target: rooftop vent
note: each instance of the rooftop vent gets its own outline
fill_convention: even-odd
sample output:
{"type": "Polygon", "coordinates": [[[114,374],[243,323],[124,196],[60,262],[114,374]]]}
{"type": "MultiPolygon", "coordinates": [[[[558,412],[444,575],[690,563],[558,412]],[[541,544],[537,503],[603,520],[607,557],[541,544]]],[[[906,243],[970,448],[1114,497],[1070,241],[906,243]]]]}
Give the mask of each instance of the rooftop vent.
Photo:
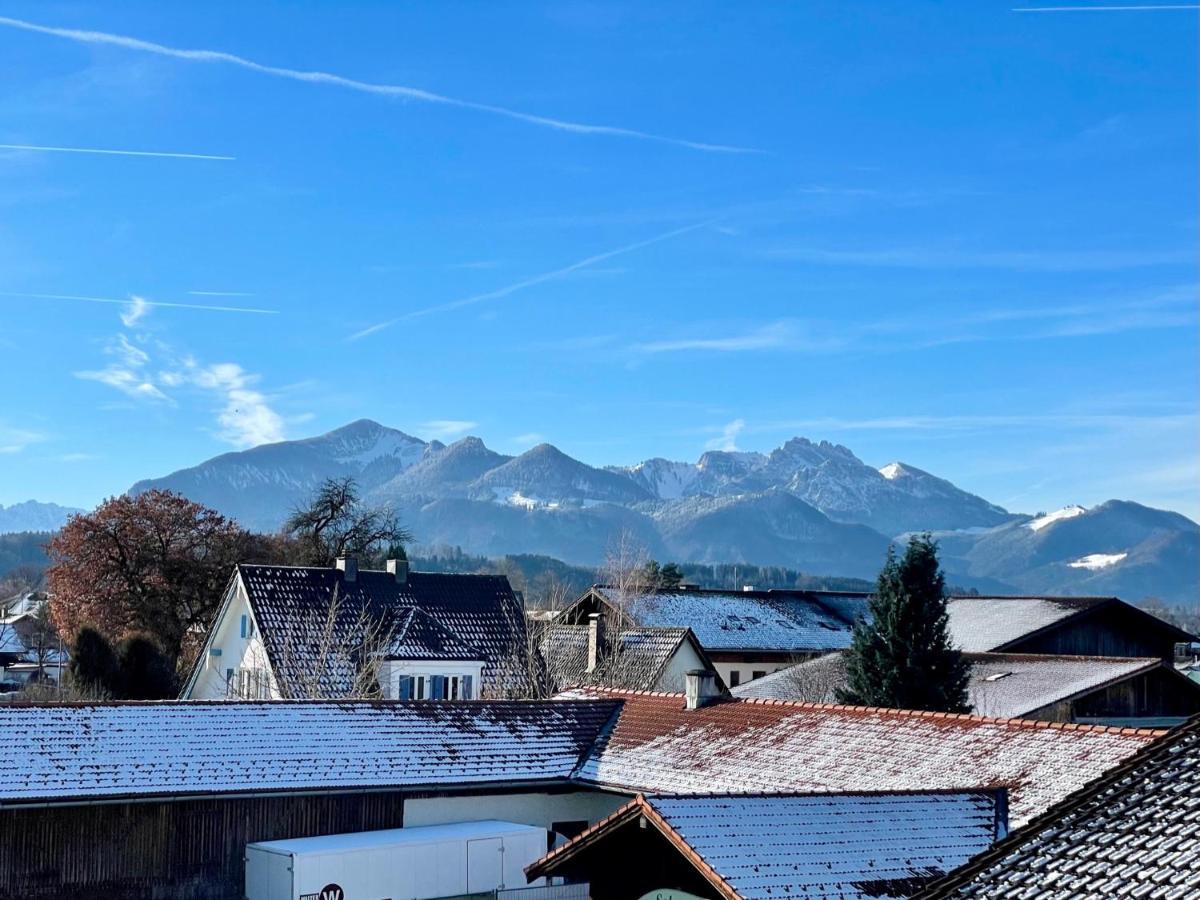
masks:
{"type": "Polygon", "coordinates": [[[703,707],[720,698],[723,694],[718,682],[716,672],[708,669],[696,669],[687,672],[685,678],[685,687],[686,709],[693,710],[703,707]]]}

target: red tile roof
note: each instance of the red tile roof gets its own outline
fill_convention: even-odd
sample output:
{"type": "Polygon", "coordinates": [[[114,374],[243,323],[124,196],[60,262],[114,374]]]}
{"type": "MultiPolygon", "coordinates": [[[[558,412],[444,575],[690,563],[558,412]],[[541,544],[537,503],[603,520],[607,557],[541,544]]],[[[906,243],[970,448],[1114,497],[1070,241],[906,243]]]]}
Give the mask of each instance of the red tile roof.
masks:
{"type": "Polygon", "coordinates": [[[964,715],[750,699],[721,701],[697,710],[685,710],[682,695],[590,689],[588,695],[625,699],[616,724],[580,768],[581,781],[649,793],[703,794],[707,793],[887,791],[1009,788],[1011,822],[1016,827],[1116,765],[1165,732],[1154,730],[1037,722],[964,715]]]}

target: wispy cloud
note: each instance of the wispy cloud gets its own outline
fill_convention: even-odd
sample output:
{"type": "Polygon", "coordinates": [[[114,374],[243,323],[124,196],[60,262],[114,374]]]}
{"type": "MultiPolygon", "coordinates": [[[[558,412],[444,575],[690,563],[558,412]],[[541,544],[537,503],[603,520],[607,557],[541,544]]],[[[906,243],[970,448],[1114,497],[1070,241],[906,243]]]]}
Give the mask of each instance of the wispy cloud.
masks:
{"type": "Polygon", "coordinates": [[[738,418],[724,425],[719,436],[706,442],[705,448],[709,450],[718,450],[730,452],[738,450],[737,443],[738,436],[745,430],[746,424],[744,419],[738,418]]]}
{"type": "Polygon", "coordinates": [[[781,247],[766,251],[768,257],[820,265],[926,269],[1007,269],[1025,271],[1069,272],[1074,271],[1114,271],[1135,268],[1192,264],[1196,258],[1192,250],[1138,251],[1109,250],[1097,251],[977,251],[969,249],[914,247],[842,249],[800,246],[796,247],[781,247]]]}
{"type": "Polygon", "coordinates": [[[134,295],[131,299],[129,303],[120,314],[121,321],[127,328],[131,328],[143,318],[150,310],[150,306],[144,298],[134,295]]]}
{"type": "Polygon", "coordinates": [[[0,150],[9,150],[33,152],[47,152],[117,156],[167,158],[216,161],[233,161],[237,157],[230,156],[175,152],[127,150],[120,149],[76,147],[48,146],[13,144],[0,144],[0,150]]]}
{"type": "Polygon", "coordinates": [[[1096,12],[1144,12],[1161,11],[1200,10],[1200,5],[1168,4],[1160,4],[1156,5],[1078,6],[1032,7],[1013,8],[1012,12],[1027,13],[1096,12]]]}
{"type": "Polygon", "coordinates": [[[218,363],[205,366],[194,364],[185,368],[191,383],[200,388],[214,392],[223,399],[224,404],[217,417],[221,429],[217,435],[224,441],[238,447],[249,447],[282,441],[286,437],[283,419],[271,406],[267,397],[255,387],[260,379],[258,375],[245,371],[240,365],[233,363],[218,363]]]}
{"type": "Polygon", "coordinates": [[[832,350],[842,346],[844,342],[832,339],[822,341],[809,338],[801,334],[797,323],[790,321],[779,321],[737,334],[723,334],[712,336],[674,338],[636,344],[631,347],[634,352],[649,354],[688,352],[706,352],[729,353],[789,348],[832,350]]]}
{"type": "Polygon", "coordinates": [[[48,26],[10,17],[0,17],[0,25],[88,44],[100,44],[196,62],[228,64],[266,75],[312,84],[323,84],[369,94],[448,106],[496,115],[568,133],[630,138],[657,142],[701,151],[738,154],[763,152],[752,148],[680,139],[628,128],[590,124],[530,114],[500,106],[455,98],[408,86],[366,82],[327,72],[300,70],[264,64],[223,51],[176,48],[127,36],[110,33],[48,26]]]}
{"type": "Polygon", "coordinates": [[[131,304],[139,299],[147,311],[153,308],[168,308],[237,313],[276,315],[279,311],[274,309],[157,301],[134,297],[124,298],[116,298],[74,295],[14,292],[0,291],[0,297],[62,301],[84,302],[102,304],[116,304],[128,308],[131,304]]]}
{"type": "Polygon", "coordinates": [[[74,373],[77,378],[101,383],[137,400],[170,403],[170,398],[156,385],[154,375],[147,369],[151,358],[145,350],[137,346],[124,334],[120,334],[105,347],[105,353],[114,360],[102,369],[78,371],[74,373]]]}
{"type": "Polygon", "coordinates": [[[32,444],[43,442],[48,438],[45,434],[30,429],[6,426],[0,422],[0,454],[9,455],[19,453],[32,444]]]}
{"type": "Polygon", "coordinates": [[[510,443],[519,448],[528,448],[544,442],[546,438],[544,434],[537,432],[531,432],[519,435],[512,438],[510,443]]]}
{"type": "Polygon", "coordinates": [[[478,423],[474,421],[441,419],[424,422],[419,427],[422,433],[432,439],[449,440],[462,435],[477,427],[478,423]]]}
{"type": "Polygon", "coordinates": [[[191,290],[186,292],[193,296],[233,297],[252,297],[256,295],[252,292],[230,291],[211,291],[191,290]]]}
{"type": "Polygon", "coordinates": [[[356,341],[384,330],[402,322],[425,316],[499,299],[537,285],[556,280],[609,259],[636,251],[708,226],[713,222],[702,222],[675,229],[648,239],[588,257],[558,269],[530,277],[501,288],[446,303],[415,310],[389,320],[369,326],[348,336],[346,341],[356,341]]]}

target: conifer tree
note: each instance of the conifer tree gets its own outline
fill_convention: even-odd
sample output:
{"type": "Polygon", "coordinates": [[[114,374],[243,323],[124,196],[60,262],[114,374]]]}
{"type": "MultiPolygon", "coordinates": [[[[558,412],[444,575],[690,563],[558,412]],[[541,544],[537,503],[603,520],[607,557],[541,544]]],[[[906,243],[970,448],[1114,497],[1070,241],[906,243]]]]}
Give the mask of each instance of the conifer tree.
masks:
{"type": "Polygon", "coordinates": [[[969,664],[949,640],[945,580],[937,559],[937,546],[928,534],[912,537],[902,558],[898,560],[891,547],[869,604],[870,620],[857,622],[847,659],[847,686],[837,692],[840,702],[871,706],[950,712],[970,712],[968,694],[969,664]]]}

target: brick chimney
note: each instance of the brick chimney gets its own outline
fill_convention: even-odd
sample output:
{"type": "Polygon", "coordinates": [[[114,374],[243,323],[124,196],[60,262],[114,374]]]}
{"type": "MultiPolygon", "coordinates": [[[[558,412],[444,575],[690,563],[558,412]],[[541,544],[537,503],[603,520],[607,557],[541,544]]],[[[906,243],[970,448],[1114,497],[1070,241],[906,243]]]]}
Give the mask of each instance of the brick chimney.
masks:
{"type": "Polygon", "coordinates": [[[722,697],[723,693],[718,685],[717,674],[714,670],[700,669],[688,671],[685,676],[685,687],[686,709],[693,710],[703,707],[722,697]]]}
{"type": "Polygon", "coordinates": [[[588,620],[588,640],[586,673],[592,673],[597,669],[603,647],[604,631],[603,617],[601,613],[590,613],[588,620]]]}
{"type": "Polygon", "coordinates": [[[343,572],[343,580],[347,583],[352,583],[356,581],[358,572],[358,561],[356,557],[352,556],[343,556],[336,559],[336,568],[343,572]]]}
{"type": "Polygon", "coordinates": [[[386,569],[388,573],[392,574],[396,583],[401,585],[406,584],[408,575],[408,561],[401,559],[388,559],[386,562],[386,569]]]}

